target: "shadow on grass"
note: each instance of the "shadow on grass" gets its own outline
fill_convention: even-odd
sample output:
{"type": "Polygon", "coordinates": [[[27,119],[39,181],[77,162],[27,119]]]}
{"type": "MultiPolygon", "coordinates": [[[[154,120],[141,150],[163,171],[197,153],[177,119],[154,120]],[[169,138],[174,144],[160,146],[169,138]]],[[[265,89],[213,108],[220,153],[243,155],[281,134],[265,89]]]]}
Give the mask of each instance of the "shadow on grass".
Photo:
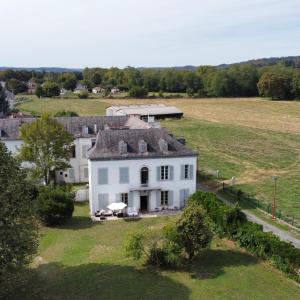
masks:
{"type": "Polygon", "coordinates": [[[108,299],[188,299],[190,295],[189,289],[185,286],[175,281],[156,272],[145,270],[138,270],[132,267],[128,266],[101,264],[91,264],[75,266],[62,266],[56,263],[49,263],[41,265],[35,269],[27,270],[23,277],[27,279],[22,281],[22,286],[17,287],[8,299],[108,299]]]}
{"type": "Polygon", "coordinates": [[[225,269],[228,267],[237,267],[253,265],[258,263],[258,259],[255,257],[249,254],[232,250],[212,250],[210,249],[203,252],[197,261],[194,262],[186,271],[191,273],[191,277],[194,279],[213,279],[225,273],[225,269]]]}
{"type": "MultiPolygon", "coordinates": [[[[82,229],[86,229],[96,225],[95,222],[92,221],[90,217],[86,216],[74,216],[64,224],[58,227],[58,228],[65,229],[75,230],[82,229]]],[[[102,222],[96,222],[100,224],[102,222]]]]}

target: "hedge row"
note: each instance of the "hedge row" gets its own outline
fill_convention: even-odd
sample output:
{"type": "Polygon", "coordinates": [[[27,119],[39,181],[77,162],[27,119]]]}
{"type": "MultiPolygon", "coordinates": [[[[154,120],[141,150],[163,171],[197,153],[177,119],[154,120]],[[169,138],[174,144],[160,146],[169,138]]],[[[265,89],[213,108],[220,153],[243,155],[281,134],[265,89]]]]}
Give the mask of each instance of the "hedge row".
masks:
{"type": "Polygon", "coordinates": [[[188,200],[202,205],[206,210],[210,218],[213,222],[214,230],[218,235],[228,237],[238,242],[241,246],[246,248],[249,251],[266,260],[269,260],[275,267],[284,272],[290,277],[300,283],[300,249],[295,248],[292,244],[282,241],[271,232],[263,232],[262,226],[247,220],[246,215],[242,212],[238,206],[230,207],[224,204],[212,193],[207,193],[198,191],[188,200]]]}

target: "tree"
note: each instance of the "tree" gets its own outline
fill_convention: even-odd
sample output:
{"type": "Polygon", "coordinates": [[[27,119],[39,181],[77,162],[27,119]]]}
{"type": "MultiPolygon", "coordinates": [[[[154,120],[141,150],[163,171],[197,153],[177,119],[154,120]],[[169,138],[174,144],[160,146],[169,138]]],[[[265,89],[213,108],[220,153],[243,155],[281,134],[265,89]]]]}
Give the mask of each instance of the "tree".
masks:
{"type": "Polygon", "coordinates": [[[45,97],[52,97],[59,96],[60,94],[60,89],[58,84],[54,82],[48,81],[43,85],[43,92],[45,97]]]}
{"type": "Polygon", "coordinates": [[[41,97],[45,96],[43,88],[41,85],[38,85],[35,92],[35,95],[40,98],[41,97]]]}
{"type": "Polygon", "coordinates": [[[41,220],[44,224],[48,226],[61,224],[65,222],[70,218],[71,218],[74,210],[74,197],[75,197],[74,193],[68,191],[58,187],[49,186],[41,188],[37,201],[37,212],[41,220]]]}
{"type": "Polygon", "coordinates": [[[64,89],[73,91],[76,87],[77,82],[77,78],[76,78],[75,74],[71,73],[62,73],[60,77],[60,81],[64,89]]]}
{"type": "Polygon", "coordinates": [[[7,114],[9,111],[9,104],[6,98],[5,92],[1,85],[0,86],[0,117],[3,116],[7,115],[7,114]]]}
{"type": "Polygon", "coordinates": [[[19,164],[15,158],[9,153],[4,144],[0,141],[0,231],[0,284],[3,279],[7,280],[8,273],[27,265],[31,260],[32,256],[36,253],[38,242],[37,228],[34,215],[35,195],[33,186],[26,180],[26,174],[24,170],[20,168],[19,164]]]}
{"type": "Polygon", "coordinates": [[[20,131],[21,133],[21,138],[24,142],[20,150],[20,158],[29,162],[34,163],[35,167],[33,170],[34,177],[42,179],[47,186],[50,182],[51,176],[58,170],[65,170],[69,165],[69,160],[74,138],[73,136],[65,130],[63,125],[58,123],[56,120],[51,118],[49,114],[45,114],[40,118],[31,123],[23,125],[20,131]]]}
{"type": "Polygon", "coordinates": [[[13,78],[9,80],[8,80],[6,84],[7,89],[12,91],[16,94],[21,93],[23,93],[27,91],[27,85],[23,82],[14,78],[13,78]]]}
{"type": "Polygon", "coordinates": [[[270,97],[273,99],[287,99],[291,97],[291,79],[289,75],[289,74],[282,72],[267,72],[263,74],[259,80],[258,85],[259,94],[265,97],[270,97]]]}
{"type": "Polygon", "coordinates": [[[294,72],[292,80],[292,92],[294,97],[298,99],[300,99],[300,70],[298,70],[294,72]]]}
{"type": "Polygon", "coordinates": [[[78,98],[83,99],[87,99],[89,96],[89,94],[87,90],[82,90],[78,95],[77,93],[78,97],[78,98]]]}
{"type": "Polygon", "coordinates": [[[178,242],[182,245],[190,260],[194,259],[201,251],[209,246],[212,239],[212,232],[210,228],[209,223],[204,210],[201,206],[195,204],[191,204],[186,207],[181,217],[177,223],[176,226],[177,237],[176,238],[178,242]]]}
{"type": "Polygon", "coordinates": [[[139,98],[146,97],[148,95],[148,91],[143,87],[137,86],[133,86],[129,91],[129,96],[131,97],[135,97],[139,98]]]}

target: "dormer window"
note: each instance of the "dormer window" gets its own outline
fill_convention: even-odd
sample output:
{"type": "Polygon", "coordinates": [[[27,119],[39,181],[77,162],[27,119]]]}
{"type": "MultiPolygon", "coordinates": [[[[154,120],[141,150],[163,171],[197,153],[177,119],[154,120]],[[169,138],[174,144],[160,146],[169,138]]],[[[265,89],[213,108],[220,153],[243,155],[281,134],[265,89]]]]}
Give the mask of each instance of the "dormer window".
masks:
{"type": "Polygon", "coordinates": [[[139,149],[139,153],[146,153],[147,151],[147,144],[144,140],[140,140],[138,143],[139,149]]]}
{"type": "Polygon", "coordinates": [[[120,141],[119,142],[119,153],[122,154],[126,154],[127,152],[127,143],[122,140],[120,141]]]}
{"type": "Polygon", "coordinates": [[[89,134],[89,130],[88,126],[85,126],[85,124],[82,128],[82,134],[85,135],[89,134]]]}
{"type": "Polygon", "coordinates": [[[161,138],[162,139],[160,139],[158,144],[159,144],[160,151],[163,152],[163,153],[168,151],[168,144],[165,140],[161,138]]]}

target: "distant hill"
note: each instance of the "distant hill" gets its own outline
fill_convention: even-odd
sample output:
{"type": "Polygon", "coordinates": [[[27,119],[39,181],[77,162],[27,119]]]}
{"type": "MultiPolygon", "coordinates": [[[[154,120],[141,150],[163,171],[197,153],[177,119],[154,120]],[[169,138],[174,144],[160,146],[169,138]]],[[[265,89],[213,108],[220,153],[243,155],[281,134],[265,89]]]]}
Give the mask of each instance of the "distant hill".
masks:
{"type": "Polygon", "coordinates": [[[56,73],[71,72],[80,72],[83,70],[79,68],[71,68],[53,67],[36,67],[38,68],[30,67],[26,68],[18,67],[1,67],[0,65],[0,71],[5,70],[14,70],[18,71],[22,70],[26,71],[43,72],[52,72],[56,73]]]}
{"type": "MultiPolygon", "coordinates": [[[[238,65],[250,64],[254,65],[258,67],[269,66],[282,62],[286,65],[295,67],[300,68],[300,56],[288,56],[286,57],[278,57],[264,58],[256,59],[245,61],[229,64],[222,64],[215,66],[218,68],[227,68],[231,66],[238,65]]],[[[52,72],[56,73],[69,72],[80,72],[84,69],[76,68],[72,68],[50,67],[27,68],[17,67],[0,67],[0,71],[9,69],[14,70],[22,70],[40,72],[52,72]]],[[[140,67],[136,69],[143,70],[149,69],[160,70],[171,69],[191,71],[195,71],[199,66],[194,66],[189,65],[185,66],[163,67],[140,67]]]]}

